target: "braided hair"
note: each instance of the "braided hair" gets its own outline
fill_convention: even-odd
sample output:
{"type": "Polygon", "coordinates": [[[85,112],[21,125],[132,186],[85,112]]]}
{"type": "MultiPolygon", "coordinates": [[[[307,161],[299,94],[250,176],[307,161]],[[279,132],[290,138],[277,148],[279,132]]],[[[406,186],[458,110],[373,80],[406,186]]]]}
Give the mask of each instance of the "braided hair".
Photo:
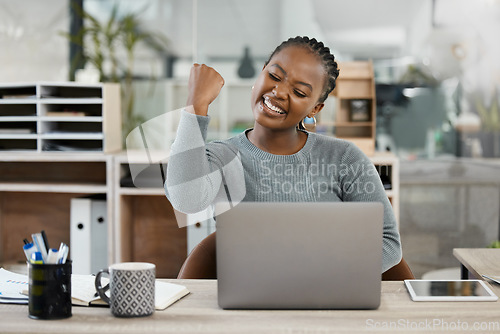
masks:
{"type": "Polygon", "coordinates": [[[336,80],[339,75],[339,70],[334,55],[329,51],[331,50],[321,42],[313,38],[297,36],[298,37],[291,38],[281,43],[273,52],[265,63],[266,67],[274,55],[278,53],[283,49],[290,46],[301,46],[307,48],[321,59],[323,66],[327,74],[322,95],[320,97],[319,102],[322,103],[327,99],[328,95],[332,92],[336,85],[336,80]]]}

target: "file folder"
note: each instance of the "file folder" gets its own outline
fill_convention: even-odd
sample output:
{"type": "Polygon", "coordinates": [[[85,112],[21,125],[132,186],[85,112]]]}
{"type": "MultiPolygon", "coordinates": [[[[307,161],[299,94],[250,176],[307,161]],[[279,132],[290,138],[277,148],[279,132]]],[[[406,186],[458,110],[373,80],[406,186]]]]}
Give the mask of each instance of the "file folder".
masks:
{"type": "Polygon", "coordinates": [[[73,274],[80,274],[82,275],[95,274],[100,270],[108,267],[108,228],[106,199],[102,197],[90,197],[75,198],[71,199],[70,228],[70,256],[73,262],[73,274]]]}

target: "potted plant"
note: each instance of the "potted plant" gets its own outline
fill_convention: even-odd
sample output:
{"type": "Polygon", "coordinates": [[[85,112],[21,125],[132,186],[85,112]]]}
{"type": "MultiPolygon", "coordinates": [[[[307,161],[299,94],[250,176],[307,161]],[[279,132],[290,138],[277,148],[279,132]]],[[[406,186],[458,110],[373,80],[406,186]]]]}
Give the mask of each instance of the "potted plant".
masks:
{"type": "MultiPolygon", "coordinates": [[[[75,12],[84,19],[84,26],[75,36],[65,32],[61,34],[75,44],[82,46],[83,52],[82,56],[85,63],[90,64],[99,72],[100,82],[117,82],[121,84],[122,105],[123,139],[134,128],[139,124],[145,121],[143,116],[134,114],[135,93],[133,88],[134,72],[134,64],[137,47],[142,46],[159,53],[165,55],[167,51],[168,39],[161,34],[144,29],[139,17],[144,10],[134,13],[128,13],[120,16],[118,5],[114,6],[107,20],[102,22],[88,12],[78,6],[73,4],[75,12]]],[[[151,73],[149,80],[155,81],[156,76],[151,73]]],[[[72,67],[76,62],[80,59],[72,59],[72,67]]]]}

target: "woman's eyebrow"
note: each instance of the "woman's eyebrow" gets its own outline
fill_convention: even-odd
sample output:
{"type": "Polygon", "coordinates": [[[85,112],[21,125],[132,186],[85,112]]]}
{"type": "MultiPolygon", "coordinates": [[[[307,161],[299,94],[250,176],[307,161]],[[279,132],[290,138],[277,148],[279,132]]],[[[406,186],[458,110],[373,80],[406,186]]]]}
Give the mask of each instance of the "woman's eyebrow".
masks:
{"type": "Polygon", "coordinates": [[[275,67],[279,69],[283,74],[284,75],[288,74],[287,73],[279,64],[273,64],[272,67],[275,67]]]}
{"type": "MultiPolygon", "coordinates": [[[[272,64],[271,67],[275,67],[279,69],[286,77],[287,73],[279,64],[272,64]]],[[[296,83],[302,85],[303,85],[307,87],[312,91],[313,91],[312,85],[309,84],[305,82],[300,81],[296,83]]]]}

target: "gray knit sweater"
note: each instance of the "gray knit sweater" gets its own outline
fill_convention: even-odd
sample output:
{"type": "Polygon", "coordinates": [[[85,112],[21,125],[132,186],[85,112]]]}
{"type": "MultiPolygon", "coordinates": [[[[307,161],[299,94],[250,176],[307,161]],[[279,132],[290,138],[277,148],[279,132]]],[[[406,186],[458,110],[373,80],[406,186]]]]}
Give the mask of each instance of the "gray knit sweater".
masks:
{"type": "Polygon", "coordinates": [[[386,195],[379,176],[372,162],[353,144],[347,141],[309,132],[305,146],[297,153],[290,155],[276,155],[260,150],[249,141],[245,132],[226,140],[205,143],[208,124],[211,117],[193,115],[183,111],[167,167],[167,176],[165,186],[166,195],[175,209],[185,213],[194,213],[204,210],[218,200],[244,201],[289,202],[320,202],[324,201],[337,202],[350,201],[367,202],[371,201],[384,203],[383,252],[383,272],[401,261],[402,254],[399,234],[391,205],[386,195]]]}

